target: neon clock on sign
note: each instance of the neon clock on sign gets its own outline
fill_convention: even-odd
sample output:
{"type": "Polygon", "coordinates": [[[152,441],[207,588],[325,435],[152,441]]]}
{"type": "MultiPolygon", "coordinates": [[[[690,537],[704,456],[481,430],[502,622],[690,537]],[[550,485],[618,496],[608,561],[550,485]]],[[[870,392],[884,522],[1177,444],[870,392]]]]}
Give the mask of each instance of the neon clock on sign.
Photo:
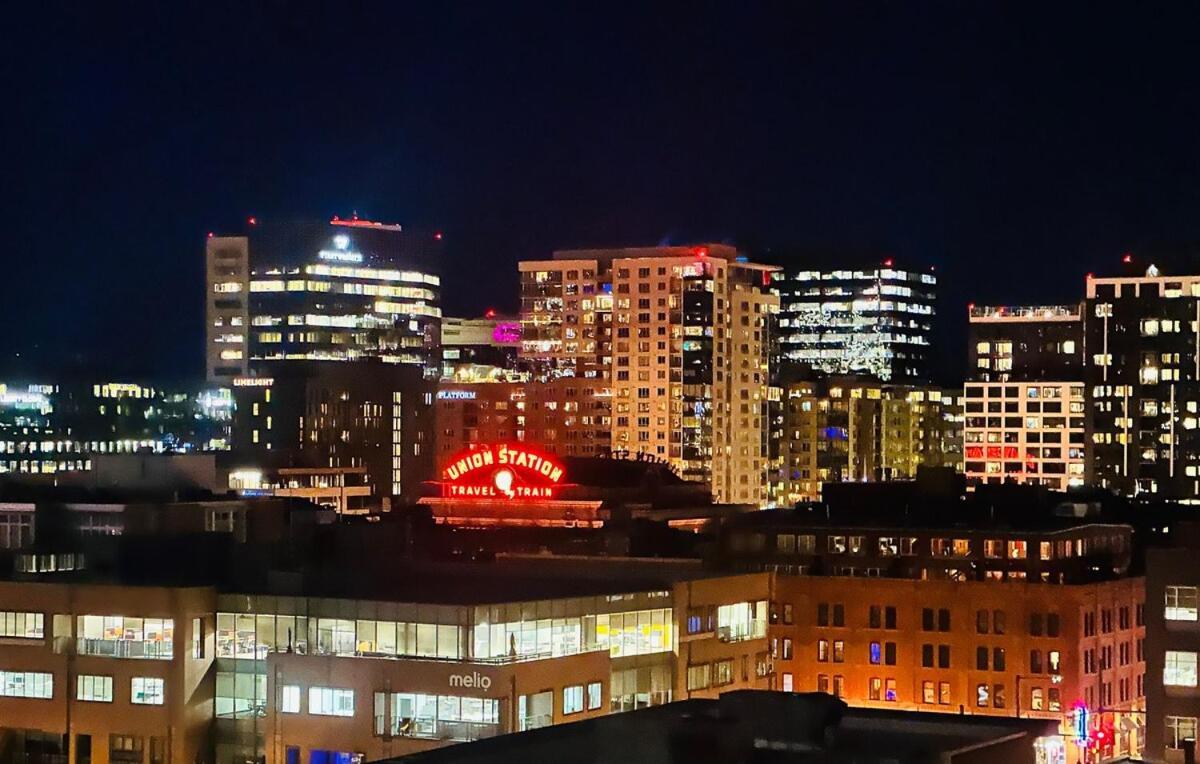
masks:
{"type": "Polygon", "coordinates": [[[481,498],[506,500],[545,499],[552,498],[566,475],[563,465],[552,456],[535,451],[519,444],[493,444],[464,450],[450,458],[442,471],[441,482],[443,496],[454,498],[481,498]]]}

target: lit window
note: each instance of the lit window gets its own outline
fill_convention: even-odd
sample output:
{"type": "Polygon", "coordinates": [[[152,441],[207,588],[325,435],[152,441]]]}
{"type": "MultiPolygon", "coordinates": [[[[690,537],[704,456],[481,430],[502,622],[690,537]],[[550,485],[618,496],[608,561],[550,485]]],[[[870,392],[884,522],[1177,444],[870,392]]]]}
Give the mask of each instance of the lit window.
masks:
{"type": "Polygon", "coordinates": [[[324,687],[311,687],[309,691],[309,703],[308,712],[313,715],[352,717],[354,713],[354,691],[350,689],[344,689],[324,687]]]}
{"type": "Polygon", "coordinates": [[[164,680],[160,678],[146,677],[133,677],[131,685],[131,700],[132,704],[159,705],[164,705],[164,680]]]}
{"type": "Polygon", "coordinates": [[[113,702],[113,678],[109,676],[87,675],[78,675],[77,680],[77,700],[92,702],[113,702]]]}
{"type": "Polygon", "coordinates": [[[1163,684],[1167,686],[1192,687],[1197,687],[1197,653],[1188,651],[1169,651],[1165,653],[1163,684]]]}
{"type": "Polygon", "coordinates": [[[281,688],[280,705],[280,711],[284,713],[300,713],[300,702],[301,688],[296,685],[286,685],[281,688]]]}
{"type": "Polygon", "coordinates": [[[1198,588],[1194,586],[1181,586],[1167,585],[1165,589],[1165,607],[1164,616],[1166,620],[1175,621],[1198,621],[1198,588]]]}
{"type": "Polygon", "coordinates": [[[579,712],[583,710],[584,687],[581,685],[571,685],[563,688],[562,694],[563,704],[563,714],[567,715],[579,712]]]}

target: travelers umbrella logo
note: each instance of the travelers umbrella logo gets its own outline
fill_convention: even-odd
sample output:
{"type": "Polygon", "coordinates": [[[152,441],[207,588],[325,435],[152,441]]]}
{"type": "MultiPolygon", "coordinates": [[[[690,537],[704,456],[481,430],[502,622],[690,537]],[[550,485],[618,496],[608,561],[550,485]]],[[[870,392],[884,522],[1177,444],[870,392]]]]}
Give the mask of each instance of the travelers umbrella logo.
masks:
{"type": "Polygon", "coordinates": [[[442,471],[440,484],[443,496],[455,498],[494,498],[506,500],[537,499],[553,498],[556,489],[562,485],[565,472],[563,465],[553,456],[541,453],[519,444],[495,444],[476,446],[459,452],[449,459],[442,471]]]}

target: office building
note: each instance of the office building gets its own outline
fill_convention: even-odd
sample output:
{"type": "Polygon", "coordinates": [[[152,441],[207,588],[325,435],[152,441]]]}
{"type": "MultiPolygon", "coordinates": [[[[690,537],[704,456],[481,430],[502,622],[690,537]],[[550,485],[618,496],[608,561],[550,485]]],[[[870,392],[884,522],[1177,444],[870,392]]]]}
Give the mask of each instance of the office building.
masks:
{"type": "MultiPolygon", "coordinates": [[[[433,478],[435,453],[433,438],[435,383],[427,379],[419,366],[387,363],[378,360],[348,363],[327,361],[273,363],[270,375],[238,377],[232,381],[235,401],[231,479],[236,489],[326,489],[354,502],[342,505],[357,510],[382,507],[386,498],[419,496],[421,481],[433,478]],[[345,496],[345,486],[368,485],[370,496],[345,496]],[[281,468],[299,468],[289,474],[281,468]]],[[[274,495],[305,495],[278,491],[271,490],[274,495]]]]}
{"type": "Polygon", "coordinates": [[[1197,662],[1200,655],[1200,567],[1195,562],[1200,549],[1200,525],[1193,523],[1179,523],[1172,528],[1171,545],[1147,551],[1146,574],[1146,632],[1144,649],[1146,665],[1147,757],[1177,764],[1185,761],[1188,748],[1194,754],[1200,716],[1200,684],[1198,680],[1197,662]]]}
{"type": "Polygon", "coordinates": [[[770,319],[779,303],[769,290],[771,267],[746,262],[734,248],[722,245],[559,251],[551,261],[522,261],[522,356],[533,364],[539,377],[570,376],[606,380],[612,391],[612,452],[642,454],[671,463],[685,479],[708,481],[719,502],[765,504],[768,500],[768,392],[770,319]]]}
{"type": "Polygon", "coordinates": [[[780,295],[778,352],[782,361],[829,374],[863,374],[883,381],[904,382],[924,380],[929,374],[930,344],[935,309],[937,280],[931,269],[911,270],[895,266],[891,258],[867,265],[814,268],[809,257],[775,274],[774,285],[780,295]]]}
{"type": "Polygon", "coordinates": [[[774,689],[829,692],[855,706],[1055,720],[1064,736],[1073,738],[1080,708],[1086,709],[1085,729],[1067,760],[1082,761],[1081,744],[1089,748],[1087,761],[1140,752],[1145,740],[1144,681],[1147,666],[1143,659],[1145,580],[1131,574],[1131,532],[1128,526],[1045,521],[1030,523],[971,521],[971,525],[926,526],[919,521],[866,523],[826,521],[791,511],[778,510],[735,516],[722,532],[721,551],[726,565],[739,570],[772,570],[770,635],[774,660],[774,689]]]}
{"type": "Polygon", "coordinates": [[[518,381],[528,376],[519,370],[518,355],[521,344],[521,325],[520,320],[496,315],[493,310],[481,318],[442,317],[441,342],[443,364],[442,379],[460,382],[518,381]]]}
{"type": "Polygon", "coordinates": [[[1084,485],[1086,473],[1086,394],[1083,382],[1044,381],[1040,382],[966,382],[964,396],[964,464],[969,486],[990,483],[1014,482],[1041,485],[1060,490],[1084,485]]]}
{"type": "Polygon", "coordinates": [[[165,388],[129,382],[93,382],[75,380],[52,384],[0,384],[0,474],[12,479],[57,479],[89,473],[97,456],[140,453],[177,454],[228,450],[232,401],[227,390],[205,387],[169,386],[165,388]]]}
{"type": "Polygon", "coordinates": [[[1200,295],[1200,276],[1168,276],[1151,264],[1142,276],[1088,277],[1086,284],[1086,341],[1088,357],[1084,379],[1091,396],[1088,482],[1132,495],[1146,494],[1192,502],[1200,498],[1200,324],[1197,319],[1196,297],[1200,295]]]}
{"type": "Polygon", "coordinates": [[[287,360],[376,360],[419,367],[432,379],[440,375],[440,278],[429,268],[440,248],[440,238],[358,218],[343,220],[335,218],[327,223],[268,222],[251,218],[241,235],[210,235],[207,241],[206,356],[208,380],[226,384],[266,363],[287,360]]]}
{"type": "Polygon", "coordinates": [[[949,467],[961,470],[961,405],[955,392],[935,387],[877,383],[865,378],[835,378],[814,382],[796,382],[783,389],[780,449],[783,468],[780,504],[820,500],[824,483],[914,479],[919,467],[949,467]]]}

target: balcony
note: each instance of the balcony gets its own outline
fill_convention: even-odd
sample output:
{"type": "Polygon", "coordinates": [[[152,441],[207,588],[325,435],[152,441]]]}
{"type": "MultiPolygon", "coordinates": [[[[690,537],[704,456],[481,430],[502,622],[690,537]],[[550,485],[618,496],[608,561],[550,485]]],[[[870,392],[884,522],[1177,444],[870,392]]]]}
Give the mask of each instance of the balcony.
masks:
{"type": "Polygon", "coordinates": [[[171,660],[173,656],[173,645],[171,641],[151,641],[111,640],[88,638],[81,638],[77,641],[78,649],[77,654],[84,655],[119,658],[138,659],[171,660]]]}
{"type": "MultiPolygon", "coordinates": [[[[467,742],[484,739],[500,735],[503,731],[499,723],[442,720],[427,718],[392,718],[389,731],[392,736],[459,742],[467,742]]],[[[383,717],[376,717],[377,730],[382,726],[383,717]]]]}

